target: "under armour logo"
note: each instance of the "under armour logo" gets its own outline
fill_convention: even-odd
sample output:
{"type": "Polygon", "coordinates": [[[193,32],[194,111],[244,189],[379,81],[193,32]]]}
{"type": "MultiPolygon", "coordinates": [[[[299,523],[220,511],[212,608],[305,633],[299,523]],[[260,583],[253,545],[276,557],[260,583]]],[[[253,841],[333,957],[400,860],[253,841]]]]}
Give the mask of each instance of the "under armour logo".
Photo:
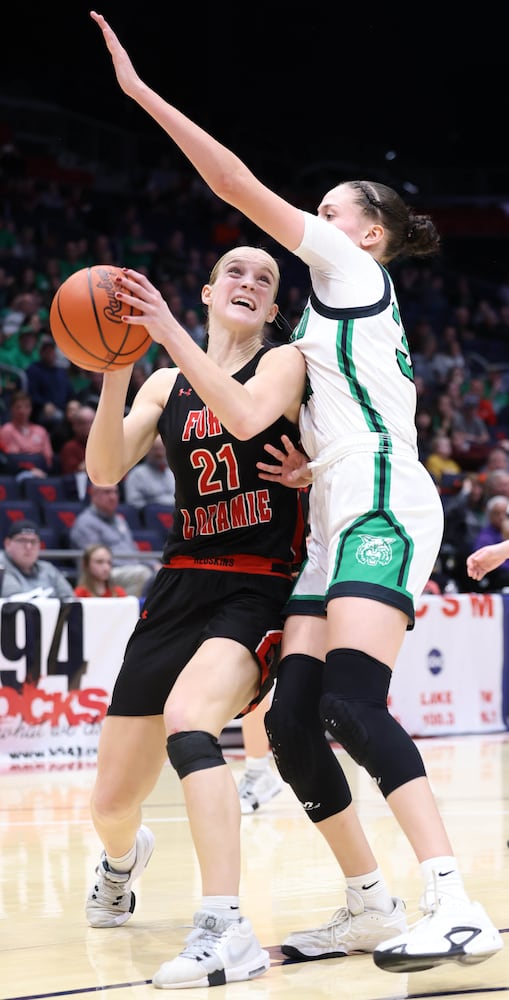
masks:
{"type": "Polygon", "coordinates": [[[191,394],[192,390],[191,388],[187,389],[180,388],[178,395],[181,396],[188,396],[191,394]]]}

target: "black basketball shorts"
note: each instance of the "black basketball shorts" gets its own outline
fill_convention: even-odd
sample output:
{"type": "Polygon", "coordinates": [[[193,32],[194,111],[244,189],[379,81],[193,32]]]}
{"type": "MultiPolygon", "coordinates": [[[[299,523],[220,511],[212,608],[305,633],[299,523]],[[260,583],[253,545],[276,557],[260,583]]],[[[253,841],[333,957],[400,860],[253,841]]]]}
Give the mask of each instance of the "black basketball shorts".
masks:
{"type": "Polygon", "coordinates": [[[272,687],[278,662],[283,624],[282,609],[291,592],[292,582],[281,577],[203,569],[171,569],[161,568],[150,588],[139,619],[127,644],[122,665],[115,683],[108,715],[144,716],[161,714],[168,696],[178,676],[202,643],[209,638],[220,637],[235,640],[251,651],[260,668],[260,688],[258,696],[248,707],[251,711],[272,687]]]}

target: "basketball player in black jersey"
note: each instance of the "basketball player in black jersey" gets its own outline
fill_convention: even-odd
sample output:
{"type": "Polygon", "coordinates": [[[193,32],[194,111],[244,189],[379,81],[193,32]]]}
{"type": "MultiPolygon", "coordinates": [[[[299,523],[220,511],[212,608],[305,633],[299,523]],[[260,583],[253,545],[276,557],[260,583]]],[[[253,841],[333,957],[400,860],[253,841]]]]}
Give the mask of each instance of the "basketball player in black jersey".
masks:
{"type": "Polygon", "coordinates": [[[100,399],[87,443],[86,464],[91,481],[100,485],[117,483],[145,454],[160,433],[176,483],[175,521],[166,541],[162,568],[149,590],[139,621],[128,643],[100,736],[96,779],[91,805],[93,822],[104,848],[86,906],[88,922],[95,927],[120,926],[130,918],[136,901],[131,886],[148,862],[154,846],[154,835],[141,822],[142,804],[156,783],[167,754],[181,780],[192,834],[201,870],[203,899],[184,952],[155,973],[153,984],[163,988],[213,985],[260,976],[269,967],[269,953],[262,949],[239,905],[240,861],[240,808],[237,788],[217,740],[226,723],[255,707],[271,686],[282,633],[282,609],[292,589],[292,571],[302,555],[303,521],[298,492],[277,483],[261,483],[257,469],[267,441],[278,447],[283,433],[296,443],[298,413],[304,390],[304,364],[298,351],[286,344],[269,350],[263,343],[266,325],[276,317],[279,270],[274,258],[260,248],[240,247],[225,254],[217,263],[201,295],[208,310],[208,344],[203,364],[210,358],[239,383],[248,387],[255,378],[260,391],[270,395],[276,378],[286,371],[284,392],[279,389],[273,426],[251,437],[247,412],[244,433],[236,437],[225,428],[176,367],[156,370],[139,389],[127,417],[123,415],[131,368],[105,374],[100,399]]]}
{"type": "MultiPolygon", "coordinates": [[[[479,902],[470,901],[417,746],[388,711],[387,697],[392,669],[408,628],[413,626],[415,605],[431,572],[443,531],[443,511],[434,485],[417,457],[415,420],[415,384],[397,297],[387,267],[397,257],[436,254],[440,240],[432,220],[406,205],[397,192],[377,182],[355,179],[338,184],[323,195],[315,215],[292,204],[265,185],[241,159],[141,80],[124,48],[102,16],[92,11],[110,53],[119,85],[167,133],[213,192],[308,266],[312,292],[291,340],[305,357],[309,383],[300,417],[301,436],[315,473],[310,493],[310,533],[306,561],[292,596],[276,690],[266,722],[276,764],[333,851],[347,880],[347,902],[324,927],[294,932],[283,942],[283,953],[314,958],[370,950],[377,966],[391,972],[417,971],[454,961],[464,965],[484,961],[503,947],[502,937],[479,902]],[[329,731],[376,782],[414,851],[423,879],[422,919],[407,928],[402,901],[391,897],[358,824],[348,784],[324,735],[329,731]]],[[[142,306],[139,319],[180,366],[225,426],[241,437],[249,437],[278,416],[279,391],[287,399],[287,378],[259,383],[248,392],[208,365],[203,369],[191,338],[182,338],[179,326],[144,275],[128,272],[126,306],[142,306]]]]}

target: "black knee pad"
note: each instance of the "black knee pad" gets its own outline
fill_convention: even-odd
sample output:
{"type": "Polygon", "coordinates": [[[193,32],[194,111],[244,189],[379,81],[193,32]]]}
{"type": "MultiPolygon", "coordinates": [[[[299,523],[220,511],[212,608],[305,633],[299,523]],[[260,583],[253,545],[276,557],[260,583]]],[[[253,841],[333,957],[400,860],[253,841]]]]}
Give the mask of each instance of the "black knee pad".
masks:
{"type": "Polygon", "coordinates": [[[365,653],[351,649],[336,649],[327,654],[324,676],[323,694],[320,701],[320,712],[323,725],[359,765],[363,766],[376,781],[384,797],[405,783],[426,774],[421,755],[410,737],[387,710],[387,698],[391,675],[389,667],[365,653]]]}
{"type": "Polygon", "coordinates": [[[176,733],[167,738],[167,751],[170,762],[181,780],[192,772],[219,766],[226,764],[219,741],[209,733],[204,731],[189,731],[176,733]]]}
{"type": "Polygon", "coordinates": [[[283,658],[278,669],[275,691],[271,707],[265,717],[265,726],[276,764],[282,778],[289,783],[312,822],[318,822],[345,809],[351,803],[351,794],[346,778],[325,734],[319,713],[319,701],[322,688],[323,661],[297,653],[283,658]]]}

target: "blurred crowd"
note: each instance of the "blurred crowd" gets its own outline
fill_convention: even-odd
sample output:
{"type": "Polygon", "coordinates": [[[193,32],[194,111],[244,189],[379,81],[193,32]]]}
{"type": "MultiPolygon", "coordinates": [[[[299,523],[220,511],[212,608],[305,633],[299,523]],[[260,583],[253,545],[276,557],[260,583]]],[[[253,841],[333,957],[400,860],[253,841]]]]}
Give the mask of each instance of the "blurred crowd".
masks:
{"type": "MultiPolygon", "coordinates": [[[[0,159],[0,476],[11,476],[20,484],[31,478],[60,477],[71,487],[70,498],[89,503],[89,491],[83,487],[85,444],[101,388],[102,376],[72,366],[55,345],[49,327],[50,304],[59,284],[75,271],[90,264],[122,264],[145,272],[157,284],[174,314],[198,344],[205,346],[206,322],[200,292],[218,256],[236,244],[262,245],[279,259],[282,281],[278,302],[285,322],[266,331],[272,342],[286,341],[307,300],[307,271],[293,258],[260,234],[241,215],[217,200],[189,173],[177,170],[163,154],[155,169],[147,171],[136,196],[102,193],[91,183],[76,184],[32,170],[31,160],[12,142],[2,148],[0,159]]],[[[509,565],[489,575],[477,586],[465,576],[465,557],[477,546],[509,536],[509,281],[495,283],[481,276],[452,269],[441,259],[419,264],[402,262],[391,267],[413,362],[417,392],[417,424],[419,455],[432,475],[445,507],[444,543],[428,590],[432,591],[499,590],[509,585],[509,565]]],[[[127,404],[153,369],[173,363],[156,343],[134,367],[127,404]]],[[[118,501],[129,503],[122,482],[118,501]]]]}

